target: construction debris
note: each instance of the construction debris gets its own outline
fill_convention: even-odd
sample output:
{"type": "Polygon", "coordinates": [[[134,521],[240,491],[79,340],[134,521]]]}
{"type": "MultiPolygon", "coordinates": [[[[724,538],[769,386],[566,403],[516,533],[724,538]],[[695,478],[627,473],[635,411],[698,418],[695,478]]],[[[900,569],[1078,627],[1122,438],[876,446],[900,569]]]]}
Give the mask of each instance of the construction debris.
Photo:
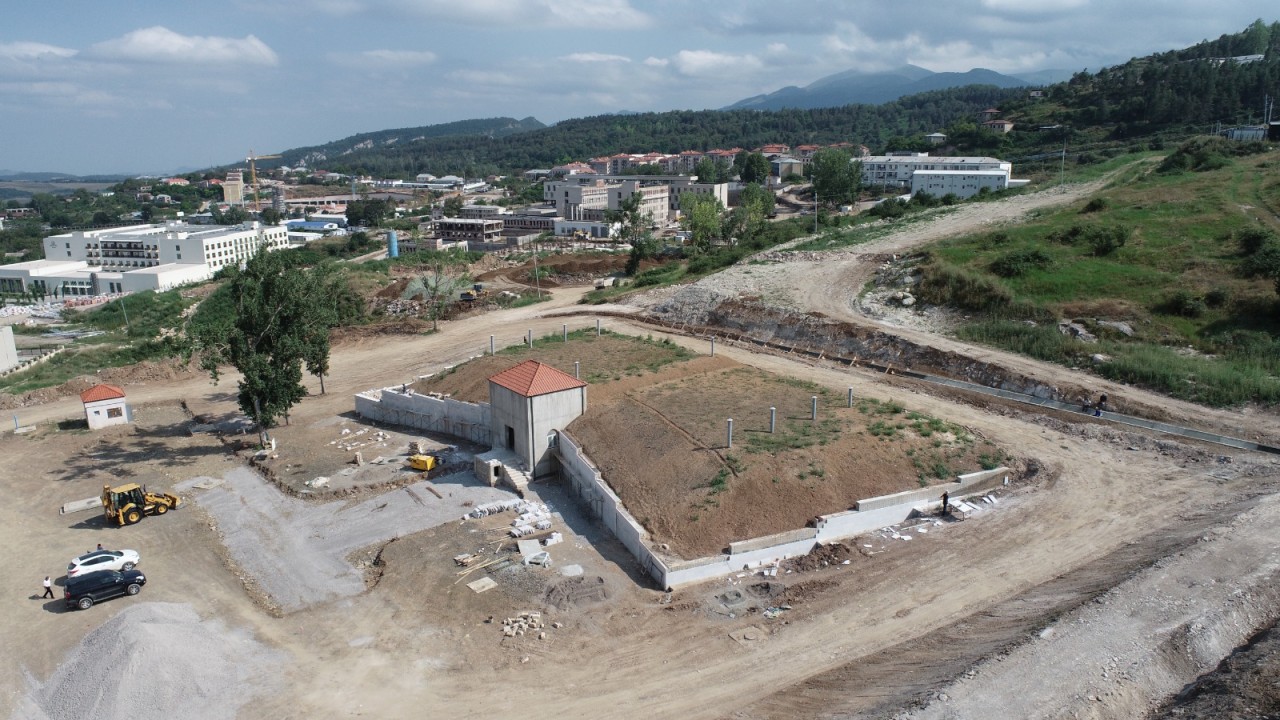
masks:
{"type": "Polygon", "coordinates": [[[497,583],[491,578],[487,576],[466,584],[468,585],[466,586],[477,593],[482,593],[495,587],[497,587],[497,583]]]}
{"type": "MultiPolygon", "coordinates": [[[[503,621],[503,636],[508,637],[522,636],[532,631],[540,630],[545,627],[540,612],[526,611],[513,618],[508,618],[503,621]]],[[[546,637],[544,632],[541,639],[546,637]]]]}

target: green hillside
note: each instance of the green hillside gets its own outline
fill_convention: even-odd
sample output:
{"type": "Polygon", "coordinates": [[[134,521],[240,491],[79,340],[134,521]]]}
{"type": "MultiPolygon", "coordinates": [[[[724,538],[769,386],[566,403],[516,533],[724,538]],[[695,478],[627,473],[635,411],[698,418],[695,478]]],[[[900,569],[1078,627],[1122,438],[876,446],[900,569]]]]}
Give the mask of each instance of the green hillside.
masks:
{"type": "Polygon", "coordinates": [[[1044,214],[1028,223],[996,232],[959,238],[936,245],[922,263],[921,298],[965,310],[972,320],[957,330],[960,337],[1071,365],[1092,366],[1102,375],[1211,405],[1280,401],[1280,304],[1277,300],[1280,253],[1280,151],[1202,137],[1166,157],[1130,158],[1110,186],[1086,202],[1044,214]],[[1096,344],[1067,337],[1057,329],[1059,320],[1076,322],[1098,338],[1096,344]],[[1107,322],[1124,322],[1133,331],[1131,336],[1107,322]]]}

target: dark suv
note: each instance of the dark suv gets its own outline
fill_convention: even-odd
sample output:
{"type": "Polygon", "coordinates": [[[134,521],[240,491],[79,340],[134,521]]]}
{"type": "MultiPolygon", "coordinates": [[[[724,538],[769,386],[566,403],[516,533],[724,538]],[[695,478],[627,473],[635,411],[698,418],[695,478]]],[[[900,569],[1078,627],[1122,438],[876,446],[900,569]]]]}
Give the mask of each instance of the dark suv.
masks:
{"type": "Polygon", "coordinates": [[[139,570],[117,571],[105,570],[68,578],[64,590],[64,602],[70,608],[89,609],[95,602],[121,595],[136,595],[147,580],[139,570]]]}

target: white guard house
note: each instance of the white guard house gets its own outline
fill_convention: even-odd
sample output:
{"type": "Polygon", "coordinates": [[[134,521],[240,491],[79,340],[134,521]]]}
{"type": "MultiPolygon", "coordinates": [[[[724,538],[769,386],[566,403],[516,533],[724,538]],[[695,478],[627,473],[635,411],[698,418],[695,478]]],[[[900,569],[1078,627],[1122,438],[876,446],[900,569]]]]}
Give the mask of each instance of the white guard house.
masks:
{"type": "Polygon", "coordinates": [[[557,468],[554,450],[557,432],[585,412],[587,383],[548,365],[530,359],[489,378],[489,391],[492,445],[496,448],[504,448],[518,457],[535,480],[553,474],[557,468]]]}
{"type": "Polygon", "coordinates": [[[107,426],[131,422],[132,418],[131,409],[127,406],[125,392],[119,387],[106,384],[98,384],[79,394],[84,406],[89,429],[94,430],[107,426]]]}

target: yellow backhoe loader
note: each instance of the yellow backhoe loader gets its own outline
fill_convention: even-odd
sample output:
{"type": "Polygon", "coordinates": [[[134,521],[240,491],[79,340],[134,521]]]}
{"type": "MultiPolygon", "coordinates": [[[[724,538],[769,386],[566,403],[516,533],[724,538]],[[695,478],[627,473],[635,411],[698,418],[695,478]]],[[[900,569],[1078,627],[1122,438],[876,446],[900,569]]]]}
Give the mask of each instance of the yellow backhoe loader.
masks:
{"type": "Polygon", "coordinates": [[[104,484],[101,499],[107,521],[119,525],[129,525],[137,523],[145,515],[161,515],[180,506],[180,498],[173,494],[148,492],[146,488],[135,483],[114,487],[104,484]]]}

